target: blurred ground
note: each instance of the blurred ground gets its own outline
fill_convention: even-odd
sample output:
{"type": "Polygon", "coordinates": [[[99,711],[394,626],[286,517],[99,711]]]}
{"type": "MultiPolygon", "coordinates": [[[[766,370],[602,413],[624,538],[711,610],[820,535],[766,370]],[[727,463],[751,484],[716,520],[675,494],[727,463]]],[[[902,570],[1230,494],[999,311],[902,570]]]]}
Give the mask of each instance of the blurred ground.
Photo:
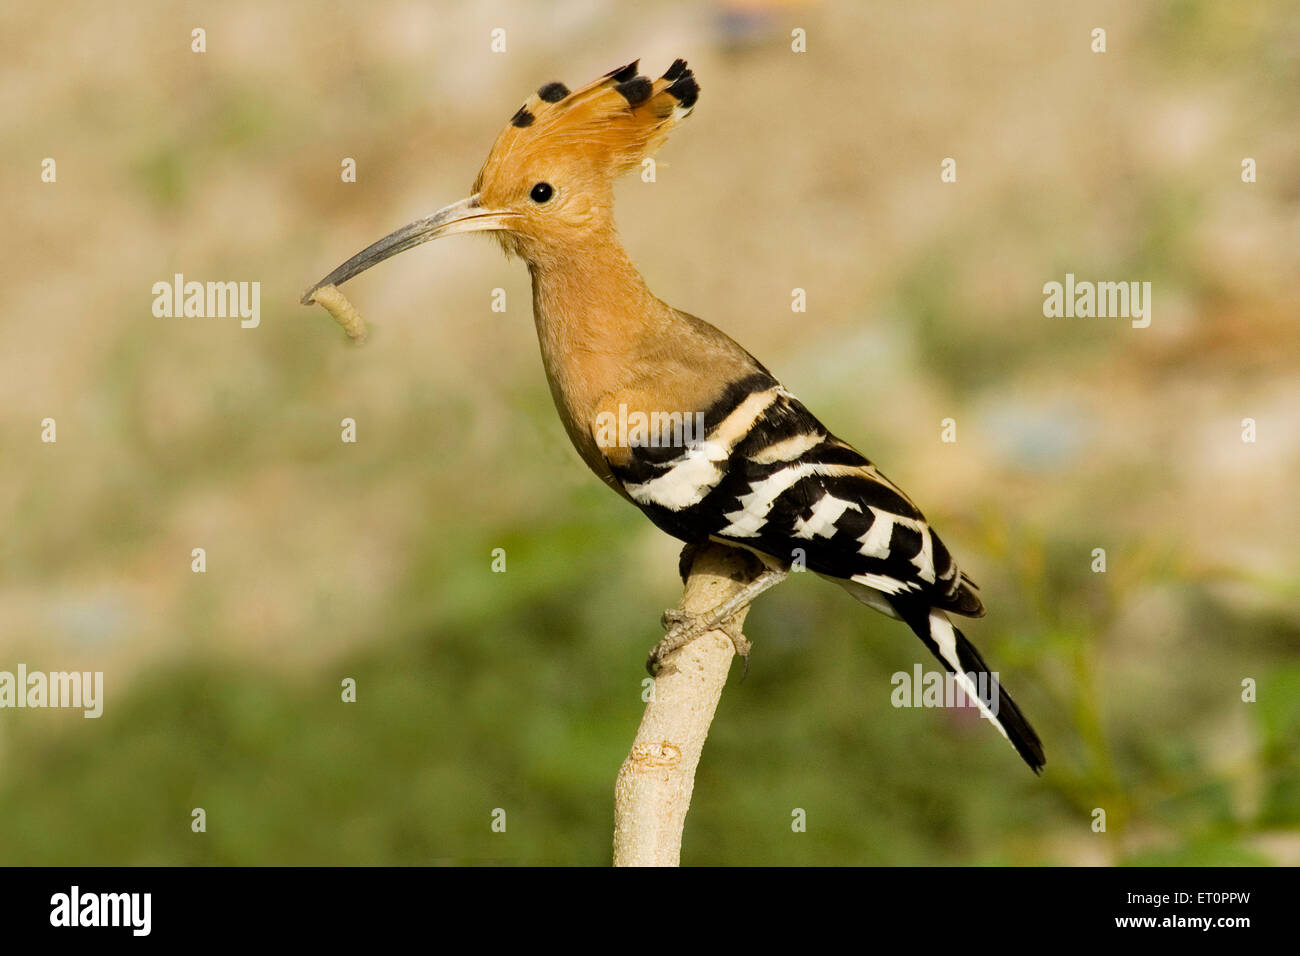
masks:
{"type": "Polygon", "coordinates": [[[658,295],[735,335],[841,434],[906,487],[983,590],[989,617],[967,628],[1044,736],[1049,769],[1036,781],[988,727],[962,713],[891,708],[889,675],[930,660],[912,636],[809,576],[764,597],[749,618],[756,651],[750,678],[727,689],[703,760],[686,837],[685,863],[1300,863],[1300,552],[1300,442],[1300,6],[1294,3],[821,4],[755,5],[567,3],[179,4],[7,4],[0,14],[5,348],[1,354],[0,668],[104,670],[107,700],[101,720],[56,711],[0,710],[0,863],[607,863],[614,778],[639,718],[641,666],[661,609],[677,601],[676,546],[586,474],[562,436],[537,358],[525,270],[486,241],[449,240],[393,259],[347,286],[373,328],[369,345],[350,349],[322,311],[296,305],[301,290],[373,239],[466,194],[493,138],[529,91],[554,78],[575,85],[640,55],[648,73],[688,57],[704,89],[694,117],[661,152],[656,183],[622,182],[618,214],[625,242],[658,295]],[[190,278],[262,282],[262,322],[153,318],[151,286],[178,271],[190,278]],[[1153,323],[1043,317],[1041,285],[1065,276],[1154,283],[1153,323]],[[339,442],[341,418],[357,419],[359,443],[339,442]],[[339,681],[357,679],[358,703],[339,703],[339,681]],[[792,288],[807,289],[808,314],[790,314],[792,288]],[[958,183],[939,182],[940,160],[957,159],[958,183]],[[489,573],[492,548],[506,548],[508,573],[489,573]],[[38,441],[43,418],[57,419],[58,444],[38,441]],[[339,182],[342,157],[357,159],[358,182],[339,182]],[[189,52],[193,27],[206,28],[208,53],[189,52]],[[191,808],[206,808],[208,832],[190,832],[191,808]],[[57,184],[39,182],[45,156],[57,159],[57,184]],[[190,572],[193,547],[207,548],[207,573],[190,572]],[[808,811],[808,833],[791,833],[792,808],[808,811]],[[807,30],[807,54],[790,52],[792,28],[807,30]],[[507,53],[489,52],[494,27],[507,29],[507,53]],[[1089,52],[1095,26],[1107,29],[1107,53],[1089,52]],[[1240,181],[1245,156],[1258,160],[1258,183],[1240,181]],[[1258,702],[1240,701],[1244,678],[1258,681],[1258,702]],[[1091,572],[1093,548],[1106,548],[1107,573],[1091,572]],[[507,314],[489,310],[496,287],[507,290],[507,314]],[[496,807],[508,811],[506,834],[489,830],[496,807]],[[958,442],[939,441],[946,417],[957,421],[958,442]]]}

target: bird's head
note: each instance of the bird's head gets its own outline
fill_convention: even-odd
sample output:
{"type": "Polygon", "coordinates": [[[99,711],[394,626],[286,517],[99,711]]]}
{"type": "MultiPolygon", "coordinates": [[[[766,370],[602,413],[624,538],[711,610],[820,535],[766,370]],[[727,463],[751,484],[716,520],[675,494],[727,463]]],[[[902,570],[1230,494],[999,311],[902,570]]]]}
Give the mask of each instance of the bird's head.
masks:
{"type": "Polygon", "coordinates": [[[574,92],[556,81],[543,86],[520,107],[494,143],[468,197],[391,233],[341,265],[302,297],[305,304],[322,285],[338,285],[391,256],[432,239],[470,232],[493,232],[508,252],[535,263],[612,237],[612,187],[615,177],[638,166],[659,148],[673,128],[692,111],[700,91],[692,72],[680,58],[658,80],[638,75],[636,62],[612,71],[574,92]]]}

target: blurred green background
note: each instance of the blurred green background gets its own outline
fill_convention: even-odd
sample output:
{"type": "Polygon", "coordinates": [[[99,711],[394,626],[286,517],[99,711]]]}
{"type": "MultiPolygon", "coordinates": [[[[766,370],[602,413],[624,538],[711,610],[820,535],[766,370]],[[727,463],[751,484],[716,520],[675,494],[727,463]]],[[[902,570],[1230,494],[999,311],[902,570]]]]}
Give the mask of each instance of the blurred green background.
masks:
{"type": "Polygon", "coordinates": [[[530,90],[555,78],[574,86],[638,56],[652,75],[684,55],[704,90],[694,116],[661,152],[656,183],[621,182],[618,217],[628,249],[659,296],[736,336],[841,434],[908,490],[982,589],[989,617],[966,628],[1041,732],[1050,762],[1039,780],[970,712],[892,709],[890,675],[931,661],[913,636],[810,575],[762,597],[749,618],[753,669],[726,689],[697,778],[683,861],[696,864],[1300,864],[1300,515],[1295,476],[1300,465],[1300,8],[1294,3],[730,3],[421,3],[45,5],[22,0],[0,11],[5,136],[0,449],[0,669],[104,670],[105,713],[0,710],[0,862],[11,864],[607,863],[614,779],[639,720],[643,657],[680,592],[674,543],[594,480],[566,444],[539,365],[525,269],[482,239],[439,242],[383,264],[346,288],[373,328],[369,345],[351,348],[323,311],[296,305],[300,291],[375,238],[466,194],[493,138],[530,90]],[[262,282],[262,326],[244,331],[234,319],[154,319],[151,286],[178,271],[190,279],[262,282]],[[1064,276],[1154,283],[1153,323],[1043,317],[1041,287],[1064,276]],[[792,288],[807,289],[808,314],[790,314],[792,288]],[[957,159],[958,183],[939,182],[942,158],[957,159]],[[343,417],[358,421],[357,444],[339,442],[343,417]],[[57,445],[38,440],[44,417],[57,419],[57,445]],[[1257,159],[1258,183],[1241,182],[1242,157],[1257,159]],[[192,28],[207,30],[207,53],[189,52],[192,28]],[[342,158],[357,159],[358,182],[340,182],[342,158]],[[45,156],[57,159],[58,183],[40,183],[45,156]],[[1107,53],[1090,52],[1092,28],[1107,29],[1107,53]],[[190,572],[193,547],[207,549],[207,573],[190,572]],[[490,573],[492,549],[505,548],[508,572],[490,573]],[[339,701],[343,678],[357,680],[357,703],[339,701]],[[190,832],[192,808],[207,810],[207,832],[190,832]],[[952,417],[959,441],[940,442],[940,420],[952,417]],[[793,28],[807,30],[807,53],[790,51],[793,28]],[[506,54],[488,48],[496,27],[507,29],[506,54]],[[791,832],[792,809],[807,811],[807,833],[791,832]],[[490,311],[494,288],[506,289],[507,313],[490,311]],[[1107,572],[1092,573],[1092,549],[1106,549],[1107,572]],[[1257,681],[1258,702],[1242,703],[1243,679],[1257,681]]]}

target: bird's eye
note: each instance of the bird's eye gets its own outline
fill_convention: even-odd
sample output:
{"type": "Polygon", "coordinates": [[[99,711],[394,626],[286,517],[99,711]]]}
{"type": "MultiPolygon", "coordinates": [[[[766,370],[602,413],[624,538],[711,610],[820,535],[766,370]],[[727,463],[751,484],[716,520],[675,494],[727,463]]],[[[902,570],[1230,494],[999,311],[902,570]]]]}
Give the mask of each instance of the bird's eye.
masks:
{"type": "Polygon", "coordinates": [[[535,202],[539,204],[545,203],[551,199],[554,192],[553,188],[549,183],[543,182],[539,182],[532,187],[530,194],[530,198],[535,202]]]}

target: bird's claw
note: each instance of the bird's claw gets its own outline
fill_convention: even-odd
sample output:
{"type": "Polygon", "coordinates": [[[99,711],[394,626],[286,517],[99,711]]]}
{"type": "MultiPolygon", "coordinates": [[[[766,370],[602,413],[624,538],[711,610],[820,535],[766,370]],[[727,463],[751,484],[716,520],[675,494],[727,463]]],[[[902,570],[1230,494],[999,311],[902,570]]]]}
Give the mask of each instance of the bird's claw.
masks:
{"type": "Polygon", "coordinates": [[[749,670],[752,647],[752,642],[732,623],[723,629],[731,639],[735,648],[736,653],[742,660],[743,667],[742,671],[741,682],[746,678],[749,670]]]}
{"type": "Polygon", "coordinates": [[[675,628],[687,622],[691,619],[691,615],[679,608],[667,608],[661,617],[661,624],[667,632],[675,628]]]}
{"type": "Polygon", "coordinates": [[[743,659],[742,681],[747,674],[752,644],[743,634],[738,626],[730,620],[720,625],[709,625],[705,620],[706,615],[695,616],[679,608],[669,608],[664,611],[660,622],[667,632],[664,637],[649,653],[646,663],[646,671],[654,678],[675,669],[663,663],[666,657],[709,630],[718,629],[726,633],[733,643],[736,654],[743,659]]]}

